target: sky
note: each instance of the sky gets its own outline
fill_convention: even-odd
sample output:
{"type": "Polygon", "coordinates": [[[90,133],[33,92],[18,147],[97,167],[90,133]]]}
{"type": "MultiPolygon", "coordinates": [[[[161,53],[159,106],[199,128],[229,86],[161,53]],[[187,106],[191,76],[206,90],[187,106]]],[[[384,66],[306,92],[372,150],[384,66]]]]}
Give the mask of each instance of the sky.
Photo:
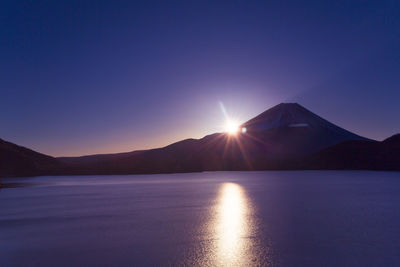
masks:
{"type": "Polygon", "coordinates": [[[163,146],[187,138],[200,138],[208,134],[221,131],[225,118],[220,106],[221,101],[228,114],[243,123],[280,102],[297,102],[315,113],[340,126],[363,136],[381,140],[400,131],[400,1],[319,1],[197,1],[193,0],[175,1],[6,1],[0,2],[0,138],[54,156],[68,156],[129,151],[163,146]]]}

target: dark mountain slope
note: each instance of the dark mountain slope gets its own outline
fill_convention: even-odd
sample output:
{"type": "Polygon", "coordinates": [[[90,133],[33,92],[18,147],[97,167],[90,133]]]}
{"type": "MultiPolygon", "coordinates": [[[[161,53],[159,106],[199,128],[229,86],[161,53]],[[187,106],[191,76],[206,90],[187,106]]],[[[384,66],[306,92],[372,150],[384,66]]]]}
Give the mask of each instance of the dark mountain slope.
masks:
{"type": "Polygon", "coordinates": [[[397,134],[381,142],[371,141],[349,141],[330,147],[312,155],[307,159],[304,166],[305,168],[322,169],[354,169],[377,170],[400,170],[400,134],[397,134]]]}
{"type": "Polygon", "coordinates": [[[14,144],[0,139],[0,177],[21,176],[31,176],[48,174],[53,173],[62,169],[62,164],[58,160],[54,158],[14,144]]]}

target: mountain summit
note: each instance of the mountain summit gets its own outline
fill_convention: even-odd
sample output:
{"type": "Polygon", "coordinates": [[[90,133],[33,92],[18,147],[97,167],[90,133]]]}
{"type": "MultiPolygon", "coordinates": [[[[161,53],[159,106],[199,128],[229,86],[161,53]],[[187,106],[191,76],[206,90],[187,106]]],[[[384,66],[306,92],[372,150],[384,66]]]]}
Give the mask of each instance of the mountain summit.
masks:
{"type": "Polygon", "coordinates": [[[271,108],[243,124],[242,127],[246,127],[247,133],[265,141],[267,145],[274,149],[276,153],[287,154],[294,154],[299,155],[317,151],[326,147],[349,140],[368,140],[368,139],[357,135],[346,130],[322,118],[296,103],[282,103],[271,108]]]}
{"type": "MultiPolygon", "coordinates": [[[[308,110],[302,106],[296,103],[281,103],[271,108],[252,119],[242,125],[246,127],[255,131],[264,131],[268,130],[272,128],[287,127],[300,127],[323,128],[329,129],[335,131],[344,135],[351,133],[325,120],[308,110]]],[[[353,133],[353,137],[359,138],[359,136],[357,137],[353,133]]]]}

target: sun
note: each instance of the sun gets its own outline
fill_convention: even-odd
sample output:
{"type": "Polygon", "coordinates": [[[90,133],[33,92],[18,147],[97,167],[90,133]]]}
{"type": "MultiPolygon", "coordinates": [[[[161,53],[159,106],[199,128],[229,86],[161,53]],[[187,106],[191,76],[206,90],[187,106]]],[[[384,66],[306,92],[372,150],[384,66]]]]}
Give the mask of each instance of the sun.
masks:
{"type": "Polygon", "coordinates": [[[236,135],[238,133],[239,129],[239,123],[238,123],[235,121],[229,119],[229,120],[226,121],[225,125],[225,129],[224,131],[231,135],[236,135]]]}

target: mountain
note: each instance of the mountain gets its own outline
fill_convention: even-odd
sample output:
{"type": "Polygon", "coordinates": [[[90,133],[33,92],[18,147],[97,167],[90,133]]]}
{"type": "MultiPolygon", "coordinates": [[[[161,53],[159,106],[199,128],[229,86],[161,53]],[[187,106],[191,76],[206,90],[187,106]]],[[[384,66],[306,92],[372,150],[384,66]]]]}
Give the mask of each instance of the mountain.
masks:
{"type": "Polygon", "coordinates": [[[337,169],[396,169],[400,164],[399,152],[400,148],[400,135],[394,136],[382,142],[373,141],[350,132],[329,122],[296,103],[282,103],[264,112],[239,126],[243,130],[234,136],[227,133],[217,133],[206,136],[200,139],[187,139],[161,148],[113,154],[92,155],[79,157],[67,157],[53,158],[4,141],[0,142],[0,176],[43,175],[47,174],[68,175],[93,174],[120,174],[161,173],[231,170],[337,169]]]}
{"type": "Polygon", "coordinates": [[[207,136],[201,139],[188,139],[170,145],[163,148],[116,154],[87,156],[76,158],[59,158],[62,162],[71,166],[72,172],[81,173],[96,173],[100,174],[119,173],[157,173],[226,170],[281,169],[292,169],[292,162],[298,159],[327,147],[349,140],[369,140],[341,128],[321,118],[298,104],[292,103],[286,104],[282,103],[264,112],[241,125],[246,131],[233,136],[226,133],[218,133],[207,136]]]}
{"type": "Polygon", "coordinates": [[[320,169],[349,169],[382,170],[400,170],[400,134],[397,134],[381,142],[360,140],[347,141],[325,149],[310,156],[303,164],[303,168],[320,169]]]}
{"type": "Polygon", "coordinates": [[[28,176],[43,175],[53,173],[60,170],[62,165],[57,159],[14,144],[0,139],[0,177],[21,176],[28,176]]]}
{"type": "Polygon", "coordinates": [[[246,128],[246,133],[264,142],[270,153],[278,154],[282,154],[286,157],[290,155],[298,156],[308,154],[338,143],[348,140],[368,140],[368,139],[357,135],[335,125],[311,112],[297,103],[282,103],[264,112],[243,124],[242,127],[246,128]]]}

